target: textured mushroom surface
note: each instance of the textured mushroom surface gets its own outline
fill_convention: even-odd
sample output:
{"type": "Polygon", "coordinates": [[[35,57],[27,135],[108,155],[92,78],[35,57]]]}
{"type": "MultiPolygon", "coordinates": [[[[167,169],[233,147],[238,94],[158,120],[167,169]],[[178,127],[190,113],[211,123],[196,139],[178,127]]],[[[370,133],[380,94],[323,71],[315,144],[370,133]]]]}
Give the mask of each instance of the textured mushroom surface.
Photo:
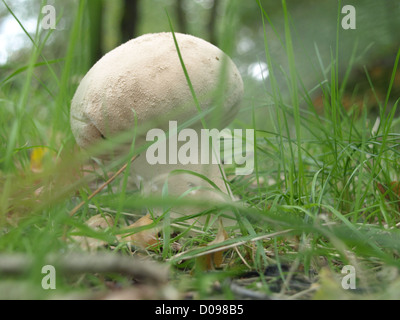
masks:
{"type": "MultiPolygon", "coordinates": [[[[71,110],[71,127],[77,142],[81,147],[86,148],[102,137],[109,137],[126,130],[133,129],[134,123],[134,112],[136,114],[139,126],[144,123],[151,123],[153,127],[167,129],[168,124],[166,119],[179,121],[179,124],[195,116],[198,112],[191,93],[180,62],[171,32],[144,35],[129,41],[116,48],[105,55],[90,69],[81,82],[72,101],[71,110]]],[[[243,92],[243,83],[238,70],[232,61],[218,48],[208,42],[193,36],[176,33],[177,42],[186,68],[200,104],[203,110],[212,106],[214,93],[220,82],[221,68],[223,61],[227,63],[223,98],[222,117],[218,127],[224,127],[235,117],[243,92]]]]}

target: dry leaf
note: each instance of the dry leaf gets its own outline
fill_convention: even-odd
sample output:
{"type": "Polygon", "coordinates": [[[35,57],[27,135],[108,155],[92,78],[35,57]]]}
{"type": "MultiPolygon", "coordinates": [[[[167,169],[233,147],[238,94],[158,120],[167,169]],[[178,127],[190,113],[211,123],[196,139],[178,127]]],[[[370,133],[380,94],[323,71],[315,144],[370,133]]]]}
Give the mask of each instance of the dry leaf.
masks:
{"type": "Polygon", "coordinates": [[[104,229],[109,228],[107,227],[112,227],[114,223],[112,217],[108,216],[109,215],[97,214],[89,219],[86,223],[89,227],[95,230],[104,229]]]}
{"type": "MultiPolygon", "coordinates": [[[[119,238],[121,241],[125,241],[129,242],[133,245],[138,247],[150,249],[158,244],[159,240],[157,236],[158,232],[158,228],[145,229],[147,230],[140,231],[128,236],[121,235],[119,238]]],[[[125,229],[132,229],[149,225],[155,222],[150,218],[150,214],[146,214],[148,215],[144,216],[131,225],[125,229]]]]}
{"type": "MultiPolygon", "coordinates": [[[[105,216],[101,214],[97,214],[89,219],[89,220],[85,222],[86,225],[96,231],[108,228],[113,226],[114,224],[113,218],[107,215],[105,216]]],[[[83,236],[73,236],[72,238],[85,250],[94,250],[105,245],[107,243],[101,240],[83,236]]]]}
{"type": "MultiPolygon", "coordinates": [[[[390,187],[387,187],[379,183],[377,183],[377,186],[380,192],[385,195],[386,193],[386,196],[385,196],[387,200],[390,200],[390,196],[389,193],[392,192],[398,197],[400,198],[400,182],[398,181],[393,181],[390,183],[390,187]],[[389,188],[391,191],[388,192],[389,188]]],[[[398,202],[398,208],[400,212],[400,202],[398,202]]]]}
{"type": "MultiPolygon", "coordinates": [[[[223,261],[223,256],[224,250],[223,250],[211,253],[196,258],[196,267],[201,269],[202,270],[214,270],[215,268],[219,268],[222,265],[223,261]]],[[[217,244],[222,242],[228,239],[228,235],[225,230],[224,228],[221,220],[219,220],[219,227],[218,232],[215,239],[207,245],[209,246],[217,244]]]]}
{"type": "Polygon", "coordinates": [[[383,194],[387,193],[388,189],[390,188],[396,195],[400,196],[400,183],[397,181],[392,181],[389,188],[379,183],[377,183],[377,186],[381,193],[383,194]]]}

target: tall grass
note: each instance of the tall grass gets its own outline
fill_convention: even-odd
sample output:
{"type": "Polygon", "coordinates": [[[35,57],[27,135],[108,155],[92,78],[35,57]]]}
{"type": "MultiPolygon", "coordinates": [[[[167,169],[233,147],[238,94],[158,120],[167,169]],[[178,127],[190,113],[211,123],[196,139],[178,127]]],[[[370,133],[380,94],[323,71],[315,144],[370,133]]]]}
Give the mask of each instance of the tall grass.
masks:
{"type": "MultiPolygon", "coordinates": [[[[266,93],[273,103],[272,107],[254,105],[244,106],[245,112],[252,110],[252,123],[237,121],[233,125],[256,129],[255,171],[253,175],[231,179],[230,184],[234,194],[239,199],[198,214],[205,215],[232,210],[240,216],[240,227],[228,229],[230,238],[220,243],[208,245],[215,237],[216,230],[209,228],[200,230],[188,223],[189,217],[173,219],[168,215],[168,207],[189,205],[185,198],[144,197],[128,188],[129,169],[103,192],[89,201],[90,190],[87,177],[80,174],[78,169],[88,158],[76,148],[69,127],[69,105],[77,85],[75,78],[83,75],[88,67],[85,45],[88,35],[86,22],[85,1],[80,1],[76,9],[65,55],[56,61],[46,59],[42,52],[50,35],[39,29],[40,16],[35,37],[31,37],[32,45],[28,61],[0,79],[0,219],[1,225],[0,252],[15,253],[20,252],[34,255],[36,262],[32,271],[21,279],[0,276],[0,282],[14,281],[30,292],[31,297],[45,298],[49,295],[38,287],[41,277],[40,269],[47,254],[79,250],[70,240],[75,236],[88,236],[103,240],[123,254],[131,254],[129,246],[117,243],[117,235],[122,233],[121,227],[132,220],[132,216],[153,207],[165,208],[165,213],[145,229],[164,222],[162,243],[152,256],[171,265],[182,280],[174,283],[180,289],[196,288],[199,298],[207,298],[215,281],[231,278],[249,267],[259,272],[260,291],[271,295],[272,285],[264,273],[266,266],[277,265],[282,286],[281,294],[288,292],[293,274],[300,271],[307,276],[326,268],[339,275],[342,266],[349,264],[356,266],[360,287],[377,296],[391,285],[385,281],[376,286],[376,271],[392,267],[398,270],[399,231],[398,193],[390,187],[392,181],[397,179],[398,165],[397,102],[389,106],[389,97],[395,78],[400,52],[393,63],[393,72],[385,101],[379,102],[379,125],[374,127],[375,121],[365,108],[359,115],[349,113],[343,106],[342,98],[356,53],[356,49],[343,78],[338,71],[339,29],[329,68],[324,66],[321,59],[316,59],[316,71],[321,77],[316,86],[323,93],[324,113],[318,112],[298,73],[292,35],[295,31],[287,5],[283,0],[284,40],[277,35],[287,57],[288,73],[275,64],[267,35],[267,27],[277,31],[261,2],[257,1],[264,30],[265,57],[269,68],[270,92],[266,93]],[[217,272],[195,272],[190,280],[185,275],[196,265],[196,258],[225,245],[228,249],[222,269],[217,272]],[[116,226],[103,231],[93,231],[84,224],[87,219],[97,213],[106,214],[107,207],[115,213],[116,226]],[[47,150],[42,161],[43,170],[39,173],[31,173],[32,155],[39,146],[47,150]],[[257,129],[255,119],[261,116],[271,118],[273,126],[269,131],[257,129]],[[286,77],[287,88],[280,87],[276,78],[280,72],[286,77]],[[81,201],[87,202],[72,218],[68,213],[81,201]],[[172,252],[172,244],[180,242],[179,252],[172,252]],[[172,233],[171,225],[180,225],[179,233],[172,233]],[[46,74],[51,81],[41,82],[40,74],[46,74]],[[384,187],[384,194],[378,189],[378,183],[384,187]],[[289,99],[285,98],[284,91],[290,92],[289,99]],[[284,265],[290,265],[289,272],[285,271],[284,265]],[[47,115],[39,116],[45,109],[47,115]]],[[[102,168],[97,178],[106,178],[107,172],[117,169],[145,149],[136,147],[130,133],[109,141],[105,141],[94,149],[112,149],[113,145],[123,141],[131,144],[130,153],[102,168]]],[[[229,54],[234,48],[235,20],[240,13],[239,1],[228,1],[227,14],[222,29],[223,49],[229,54]]],[[[58,275],[58,292],[86,290],[94,286],[105,290],[105,282],[97,276],[86,276],[83,280],[58,275]]],[[[228,286],[223,288],[224,298],[235,297],[228,286]]],[[[337,280],[335,293],[338,298],[343,292],[337,280]]],[[[372,90],[375,80],[367,74],[372,90]]],[[[8,5],[9,14],[19,21],[8,5]]],[[[399,297],[395,291],[392,297],[399,297]]]]}

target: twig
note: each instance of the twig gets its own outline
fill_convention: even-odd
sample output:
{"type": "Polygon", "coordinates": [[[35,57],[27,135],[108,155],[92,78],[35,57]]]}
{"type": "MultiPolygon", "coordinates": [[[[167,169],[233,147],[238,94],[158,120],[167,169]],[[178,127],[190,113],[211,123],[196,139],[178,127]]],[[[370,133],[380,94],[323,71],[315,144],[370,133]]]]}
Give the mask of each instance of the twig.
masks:
{"type": "MultiPolygon", "coordinates": [[[[70,274],[93,273],[118,273],[127,275],[139,280],[154,283],[167,283],[169,271],[167,266],[151,261],[146,261],[133,257],[125,256],[117,254],[103,252],[105,253],[88,254],[71,253],[63,256],[55,255],[49,255],[43,261],[44,265],[48,264],[54,266],[57,273],[70,274]]],[[[32,256],[24,254],[0,254],[0,273],[11,275],[19,275],[30,271],[36,264],[32,256]]]]}
{"type": "Polygon", "coordinates": [[[235,250],[238,255],[242,261],[249,269],[250,270],[252,270],[252,268],[247,262],[244,258],[239,251],[237,247],[234,247],[235,250]]]}
{"type": "MultiPolygon", "coordinates": [[[[109,208],[107,208],[99,207],[95,205],[90,204],[88,205],[89,209],[100,210],[104,212],[114,214],[118,213],[118,211],[117,210],[113,210],[109,208]]],[[[139,214],[124,212],[119,212],[120,214],[137,218],[139,218],[143,217],[143,214],[139,214]]]]}
{"type": "Polygon", "coordinates": [[[289,300],[296,300],[302,297],[319,289],[320,289],[320,285],[316,284],[318,285],[311,285],[310,288],[304,290],[292,295],[287,298],[289,300]]]}
{"type": "Polygon", "coordinates": [[[195,228],[190,228],[192,226],[186,225],[181,225],[177,223],[171,223],[171,227],[178,229],[182,229],[186,230],[189,229],[189,227],[191,232],[196,233],[202,234],[206,234],[206,232],[201,230],[199,230],[195,228]]]}
{"type": "Polygon", "coordinates": [[[230,289],[237,299],[241,299],[262,300],[276,300],[276,298],[272,296],[270,296],[264,293],[251,290],[241,286],[237,284],[233,281],[229,281],[229,287],[230,289]]]}
{"type": "MultiPolygon", "coordinates": [[[[253,238],[253,239],[242,241],[229,245],[219,247],[209,250],[192,255],[187,257],[182,258],[180,258],[185,260],[205,255],[216,252],[223,251],[246,244],[246,243],[251,242],[257,241],[276,236],[288,233],[292,231],[293,231],[293,229],[289,229],[287,230],[281,231],[253,238]]],[[[178,254],[168,259],[169,261],[178,259],[180,257],[186,255],[192,251],[193,251],[197,249],[192,249],[187,251],[178,254]]]]}
{"type": "Polygon", "coordinates": [[[296,258],[290,268],[287,276],[284,280],[281,288],[280,295],[284,295],[287,289],[288,290],[290,287],[290,283],[296,270],[298,269],[300,263],[299,258],[296,258]]]}
{"type": "Polygon", "coordinates": [[[88,197],[86,201],[83,201],[76,206],[75,208],[70,211],[69,215],[72,216],[77,212],[78,212],[81,207],[88,201],[90,200],[100,192],[109,184],[119,175],[125,170],[129,163],[131,163],[139,156],[137,155],[133,157],[132,158],[132,159],[123,166],[109,179],[104,183],[88,197]]]}

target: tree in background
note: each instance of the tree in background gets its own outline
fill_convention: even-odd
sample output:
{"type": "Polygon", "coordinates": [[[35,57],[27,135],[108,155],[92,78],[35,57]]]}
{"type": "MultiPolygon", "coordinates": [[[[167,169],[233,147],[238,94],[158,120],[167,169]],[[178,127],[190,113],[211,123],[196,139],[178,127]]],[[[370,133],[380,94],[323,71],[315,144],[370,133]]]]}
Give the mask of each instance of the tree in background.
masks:
{"type": "Polygon", "coordinates": [[[103,0],[91,0],[87,1],[88,9],[89,21],[90,43],[90,65],[92,65],[98,61],[102,57],[103,53],[103,40],[102,35],[103,15],[103,11],[104,7],[103,0]]]}
{"type": "MultiPolygon", "coordinates": [[[[220,0],[213,0],[210,4],[208,19],[207,25],[206,26],[208,38],[207,40],[217,46],[217,42],[216,21],[217,19],[219,6],[221,2],[220,0]]],[[[187,12],[185,4],[189,0],[176,0],[175,5],[176,16],[177,24],[177,30],[182,33],[190,33],[189,31],[187,17],[187,12]]]]}
{"type": "Polygon", "coordinates": [[[215,45],[217,45],[218,40],[217,37],[216,27],[216,23],[220,1],[221,0],[214,0],[212,6],[210,10],[209,20],[207,26],[208,31],[209,41],[215,45]]]}
{"type": "Polygon", "coordinates": [[[139,10],[139,0],[124,0],[123,3],[121,22],[120,26],[121,38],[122,43],[123,43],[137,36],[137,28],[139,20],[140,15],[139,10]]]}
{"type": "MultiPolygon", "coordinates": [[[[119,8],[117,17],[114,17],[115,21],[113,26],[119,30],[114,37],[116,39],[114,44],[117,45],[125,42],[138,36],[140,32],[140,23],[145,15],[143,6],[149,4],[136,0],[120,0],[113,3],[114,6],[119,8]]],[[[88,0],[87,5],[90,35],[90,63],[92,65],[101,58],[105,51],[107,51],[104,37],[105,31],[105,20],[109,12],[107,12],[110,4],[103,0],[88,0]]],[[[176,22],[176,31],[183,33],[191,33],[190,28],[193,24],[189,18],[192,14],[198,14],[192,10],[205,10],[199,6],[189,2],[190,0],[175,0],[173,3],[173,13],[172,17],[176,22]]],[[[208,41],[216,45],[218,44],[217,29],[218,12],[222,2],[221,0],[212,0],[204,13],[204,33],[208,41]]]]}
{"type": "Polygon", "coordinates": [[[182,33],[188,33],[187,24],[187,20],[185,11],[184,6],[184,0],[176,0],[175,6],[176,10],[176,14],[177,20],[178,30],[182,33]]]}
{"type": "MultiPolygon", "coordinates": [[[[105,10],[104,0],[91,0],[87,1],[89,22],[90,44],[90,62],[92,66],[96,62],[104,55],[103,40],[103,29],[105,10]]],[[[120,37],[120,43],[123,43],[137,36],[137,29],[139,17],[139,0],[123,0],[122,5],[119,27],[120,37]]]]}

